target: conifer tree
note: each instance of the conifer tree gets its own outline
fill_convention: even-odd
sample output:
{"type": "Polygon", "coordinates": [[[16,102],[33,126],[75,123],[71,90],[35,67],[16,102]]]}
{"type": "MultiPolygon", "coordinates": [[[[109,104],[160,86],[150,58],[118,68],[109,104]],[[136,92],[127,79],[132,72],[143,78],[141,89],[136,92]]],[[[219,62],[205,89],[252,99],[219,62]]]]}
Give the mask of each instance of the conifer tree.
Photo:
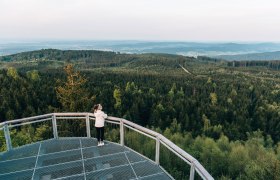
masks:
{"type": "Polygon", "coordinates": [[[90,99],[89,98],[89,94],[84,87],[84,86],[87,81],[87,79],[83,76],[79,72],[74,70],[74,66],[72,64],[68,64],[64,69],[65,72],[67,76],[67,80],[64,82],[60,82],[62,81],[58,80],[59,85],[60,86],[56,87],[56,91],[57,97],[62,106],[65,111],[73,111],[71,112],[78,111],[85,111],[85,108],[90,99]]]}

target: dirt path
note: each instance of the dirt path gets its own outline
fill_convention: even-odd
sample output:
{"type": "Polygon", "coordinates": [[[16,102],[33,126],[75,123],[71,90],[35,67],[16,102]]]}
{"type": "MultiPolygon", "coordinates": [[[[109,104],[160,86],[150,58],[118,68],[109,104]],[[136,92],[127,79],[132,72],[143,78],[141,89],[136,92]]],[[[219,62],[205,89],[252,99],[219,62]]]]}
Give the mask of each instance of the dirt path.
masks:
{"type": "Polygon", "coordinates": [[[192,73],[191,73],[181,65],[179,64],[180,67],[187,73],[192,75],[192,73]]]}

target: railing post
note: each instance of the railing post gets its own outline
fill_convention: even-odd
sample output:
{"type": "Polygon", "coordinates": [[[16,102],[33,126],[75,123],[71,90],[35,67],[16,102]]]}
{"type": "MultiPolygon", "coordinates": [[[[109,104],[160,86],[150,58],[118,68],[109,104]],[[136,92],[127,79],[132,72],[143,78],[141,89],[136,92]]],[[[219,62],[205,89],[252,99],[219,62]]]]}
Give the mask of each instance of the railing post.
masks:
{"type": "Polygon", "coordinates": [[[10,135],[8,124],[7,122],[4,126],[4,133],[6,142],[7,150],[8,151],[12,150],[12,145],[10,135]]]}
{"type": "Polygon", "coordinates": [[[87,137],[90,138],[91,137],[90,126],[89,113],[87,113],[86,118],[86,123],[87,137]]]}
{"type": "Polygon", "coordinates": [[[124,125],[122,119],[120,122],[120,142],[121,146],[124,146],[124,125]]]}
{"type": "Polygon", "coordinates": [[[57,125],[56,116],[54,113],[52,116],[52,120],[53,134],[55,139],[58,139],[57,125]]]}
{"type": "Polygon", "coordinates": [[[195,167],[192,161],[190,172],[190,178],[188,179],[193,180],[194,180],[195,171],[195,167]]]}
{"type": "Polygon", "coordinates": [[[155,161],[158,166],[160,164],[159,160],[160,154],[160,140],[158,136],[156,138],[156,146],[155,161]]]}

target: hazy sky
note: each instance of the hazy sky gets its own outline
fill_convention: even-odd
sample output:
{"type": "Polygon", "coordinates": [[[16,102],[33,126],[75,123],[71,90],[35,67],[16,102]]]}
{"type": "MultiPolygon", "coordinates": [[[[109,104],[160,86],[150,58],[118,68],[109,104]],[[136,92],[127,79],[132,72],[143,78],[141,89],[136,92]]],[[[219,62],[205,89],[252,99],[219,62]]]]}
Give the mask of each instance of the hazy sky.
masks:
{"type": "Polygon", "coordinates": [[[192,41],[280,41],[280,0],[0,0],[0,39],[50,39],[105,40],[169,40],[192,41]]]}

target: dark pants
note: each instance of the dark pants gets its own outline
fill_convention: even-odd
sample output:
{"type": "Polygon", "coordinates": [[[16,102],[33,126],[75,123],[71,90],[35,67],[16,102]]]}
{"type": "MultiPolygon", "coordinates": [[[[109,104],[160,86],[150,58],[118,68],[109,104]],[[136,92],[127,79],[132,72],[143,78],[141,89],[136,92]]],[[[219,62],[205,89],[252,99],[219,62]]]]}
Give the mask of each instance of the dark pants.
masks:
{"type": "Polygon", "coordinates": [[[97,138],[98,142],[105,140],[104,139],[104,127],[96,127],[97,134],[97,138]]]}

